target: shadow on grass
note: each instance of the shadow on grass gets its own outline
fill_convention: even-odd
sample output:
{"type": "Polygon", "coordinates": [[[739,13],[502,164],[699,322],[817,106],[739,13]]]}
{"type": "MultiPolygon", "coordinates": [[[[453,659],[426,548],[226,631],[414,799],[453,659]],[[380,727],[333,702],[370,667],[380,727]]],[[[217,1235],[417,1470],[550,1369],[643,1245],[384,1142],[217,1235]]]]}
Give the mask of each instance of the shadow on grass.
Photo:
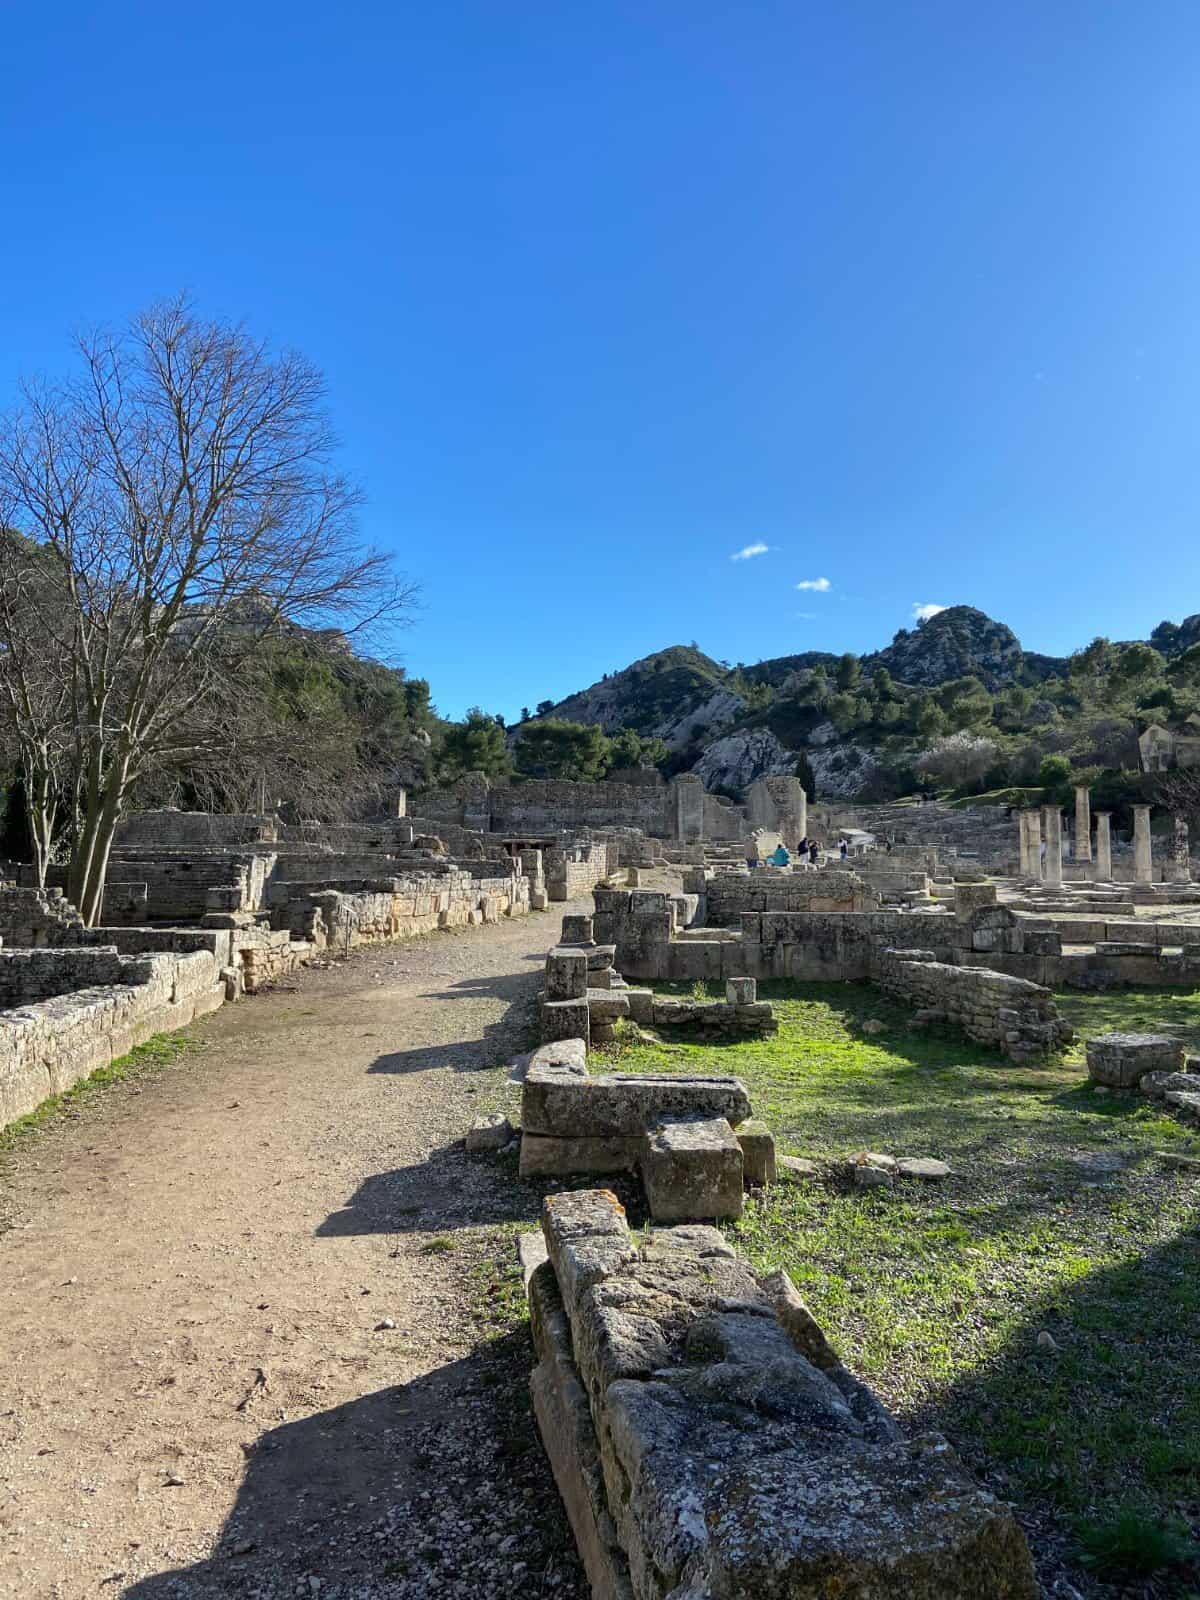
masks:
{"type": "Polygon", "coordinates": [[[1200,1213],[1196,1210],[1172,1240],[1121,1263],[1098,1270],[1027,1305],[997,1355],[918,1406],[904,1419],[913,1430],[934,1429],[948,1435],[972,1468],[1004,1497],[1013,1499],[1043,1557],[1042,1581],[1047,1584],[1046,1551],[1087,1594],[1191,1595],[1200,1579],[1200,1551],[1193,1545],[1190,1560],[1143,1575],[1118,1565],[1087,1566],[1085,1549],[1113,1543],[1108,1536],[1123,1517],[1134,1525],[1132,1560],[1155,1559],[1156,1534],[1182,1520],[1195,1524],[1200,1506],[1200,1370],[1194,1357],[1200,1335],[1200,1213]]]}

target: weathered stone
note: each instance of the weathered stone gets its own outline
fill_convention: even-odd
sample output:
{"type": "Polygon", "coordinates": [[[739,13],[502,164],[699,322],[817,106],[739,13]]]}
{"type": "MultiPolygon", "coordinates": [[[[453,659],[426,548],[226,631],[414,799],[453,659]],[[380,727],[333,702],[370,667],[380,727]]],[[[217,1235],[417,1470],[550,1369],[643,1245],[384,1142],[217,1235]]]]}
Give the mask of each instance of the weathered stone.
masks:
{"type": "Polygon", "coordinates": [[[728,1003],[735,1005],[747,1005],[755,1003],[757,998],[756,989],[756,981],[753,977],[726,978],[725,987],[725,996],[728,1003]]]}
{"type": "Polygon", "coordinates": [[[862,1188],[891,1187],[895,1181],[895,1174],[893,1170],[876,1166],[870,1163],[861,1163],[853,1167],[853,1178],[856,1186],[862,1188]]]}
{"type": "Polygon", "coordinates": [[[651,1215],[657,1221],[675,1222],[740,1216],[743,1205],[743,1159],[741,1149],[728,1121],[722,1118],[663,1123],[647,1135],[641,1163],[642,1178],[651,1215]]]}
{"type": "Polygon", "coordinates": [[[644,1136],[616,1137],[549,1137],[522,1132],[519,1170],[521,1177],[540,1176],[566,1176],[574,1174],[608,1174],[637,1171],[644,1146],[644,1136]]]}
{"type": "Polygon", "coordinates": [[[1181,1112],[1185,1113],[1191,1116],[1200,1116],[1200,1093],[1173,1091],[1168,1091],[1164,1097],[1166,1104],[1181,1112]]]}
{"type": "Polygon", "coordinates": [[[647,989],[629,988],[625,991],[629,1006],[629,1014],[633,1021],[642,1026],[649,1026],[653,1024],[654,998],[653,991],[647,989]]]}
{"type": "Polygon", "coordinates": [[[776,1155],[774,1138],[767,1124],[757,1119],[750,1119],[734,1128],[734,1132],[743,1156],[743,1178],[746,1186],[757,1187],[766,1186],[776,1181],[776,1155]]]}
{"type": "Polygon", "coordinates": [[[734,1125],[743,1122],[752,1114],[748,1092],[740,1079],[729,1077],[689,1077],[668,1075],[595,1075],[586,1079],[531,1064],[524,1081],[522,1100],[522,1127],[528,1132],[559,1137],[639,1135],[666,1119],[723,1117],[734,1125]]]}
{"type": "Polygon", "coordinates": [[[590,1039],[590,1020],[589,1007],[586,998],[554,1001],[544,1000],[541,1007],[541,1031],[544,1040],[549,1041],[580,1039],[586,1045],[590,1039]]]}
{"type": "Polygon", "coordinates": [[[1200,1076],[1187,1072],[1166,1072],[1159,1070],[1145,1074],[1138,1085],[1142,1092],[1158,1098],[1169,1092],[1200,1093],[1200,1076]]]}
{"type": "Polygon", "coordinates": [[[594,925],[592,916],[584,914],[563,914],[560,938],[560,946],[585,945],[592,943],[594,936],[594,925]]]}
{"type": "Polygon", "coordinates": [[[615,955],[615,945],[610,944],[595,944],[587,948],[585,952],[589,983],[593,982],[596,973],[612,968],[615,955]]]}
{"type": "Polygon", "coordinates": [[[513,1128],[507,1116],[502,1113],[497,1112],[482,1116],[473,1123],[466,1136],[465,1144],[468,1152],[498,1151],[504,1147],[513,1136],[513,1128]]]}
{"type": "Polygon", "coordinates": [[[587,991],[587,956],[583,951],[571,948],[557,947],[547,953],[545,971],[546,993],[548,1000],[568,1000],[584,998],[587,991]]]}
{"type": "Polygon", "coordinates": [[[593,1024],[598,1023],[609,1023],[629,1015],[630,1009],[627,993],[623,991],[604,990],[590,987],[587,991],[587,1001],[593,1024]]]}
{"type": "Polygon", "coordinates": [[[901,1178],[929,1181],[939,1181],[949,1177],[951,1168],[943,1161],[932,1158],[900,1158],[896,1164],[896,1175],[901,1178]]]}
{"type": "MultiPolygon", "coordinates": [[[[570,1331],[570,1351],[590,1407],[600,1459],[603,1499],[638,1599],[791,1600],[837,1594],[848,1600],[939,1600],[969,1593],[973,1600],[1033,1600],[1038,1591],[1024,1540],[1008,1509],[974,1485],[945,1441],[933,1435],[908,1443],[869,1391],[842,1368],[803,1312],[775,1320],[779,1292],[769,1296],[711,1229],[657,1230],[635,1255],[611,1195],[590,1202],[577,1195],[549,1201],[542,1220],[570,1331]],[[584,1236],[590,1206],[596,1210],[596,1239],[584,1236]],[[568,1218],[554,1214],[559,1199],[574,1206],[568,1218]],[[811,1347],[822,1364],[803,1355],[797,1343],[811,1347]]],[[[596,1530],[604,1527],[594,1471],[575,1486],[596,1530]]],[[[552,1317],[530,1305],[540,1354],[552,1317]]]]}
{"type": "Polygon", "coordinates": [[[558,1073],[581,1077],[587,1077],[587,1049],[583,1037],[566,1037],[543,1044],[533,1051],[529,1059],[528,1068],[554,1071],[558,1073]]]}
{"type": "Polygon", "coordinates": [[[782,1180],[799,1182],[818,1178],[822,1172],[818,1163],[808,1159],[790,1155],[776,1155],[777,1179],[782,1180]]]}
{"type": "Polygon", "coordinates": [[[1086,1047],[1088,1076],[1094,1082],[1117,1088],[1131,1088],[1137,1085],[1142,1076],[1150,1071],[1179,1072],[1183,1064],[1183,1050],[1178,1041],[1162,1035],[1114,1032],[1089,1038],[1086,1047]]]}

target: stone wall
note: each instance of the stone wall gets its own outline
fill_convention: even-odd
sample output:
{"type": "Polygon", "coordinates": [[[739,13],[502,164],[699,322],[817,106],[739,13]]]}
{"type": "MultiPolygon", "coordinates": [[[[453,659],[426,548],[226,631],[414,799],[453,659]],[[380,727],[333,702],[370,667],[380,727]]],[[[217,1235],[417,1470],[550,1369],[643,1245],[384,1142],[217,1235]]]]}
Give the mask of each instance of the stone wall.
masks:
{"type": "Polygon", "coordinates": [[[363,943],[381,943],[445,929],[500,921],[501,917],[523,915],[530,911],[530,877],[511,868],[501,874],[489,863],[447,866],[438,871],[377,880],[271,884],[268,893],[273,925],[317,946],[344,952],[363,943]]]}
{"type": "Polygon", "coordinates": [[[118,853],[130,847],[155,846],[234,846],[275,840],[280,820],[273,815],[188,812],[166,808],[131,813],[118,824],[114,843],[118,853]]]}
{"type": "Polygon", "coordinates": [[[886,992],[917,1007],[922,1021],[943,1021],[957,1027],[978,1042],[997,1048],[1016,1061],[1034,1060],[1068,1043],[1074,1032],[1060,1014],[1049,990],[1028,981],[984,968],[949,965],[935,961],[931,952],[882,950],[875,961],[874,979],[886,992]]]}
{"type": "Polygon", "coordinates": [[[544,869],[549,899],[556,902],[572,900],[591,892],[595,886],[617,870],[620,862],[619,844],[595,841],[589,844],[554,846],[544,851],[544,869]]]}
{"type": "Polygon", "coordinates": [[[716,927],[738,927],[742,913],[771,911],[841,912],[864,911],[875,903],[875,898],[861,878],[853,871],[834,868],[809,871],[780,871],[770,868],[759,868],[748,872],[717,872],[708,879],[705,889],[708,925],[716,927]]]}
{"type": "Polygon", "coordinates": [[[62,1092],[156,1034],[176,1030],[223,1003],[225,990],[212,955],[203,951],[182,955],[164,954],[119,959],[119,981],[89,987],[0,1014],[0,1127],[33,1111],[48,1097],[62,1092]]]}
{"type": "Polygon", "coordinates": [[[31,949],[0,949],[0,1010],[33,1004],[77,990],[122,982],[122,960],[115,946],[86,946],[31,949]]]}

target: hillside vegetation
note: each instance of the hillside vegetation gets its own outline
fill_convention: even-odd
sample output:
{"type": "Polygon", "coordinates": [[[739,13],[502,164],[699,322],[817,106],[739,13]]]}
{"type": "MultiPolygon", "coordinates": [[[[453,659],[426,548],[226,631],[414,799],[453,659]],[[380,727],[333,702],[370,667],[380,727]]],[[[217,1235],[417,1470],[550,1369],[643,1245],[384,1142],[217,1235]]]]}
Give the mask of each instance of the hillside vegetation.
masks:
{"type": "Polygon", "coordinates": [[[819,795],[882,800],[932,785],[965,793],[1084,780],[1097,783],[1115,805],[1139,788],[1137,736],[1151,720],[1175,726],[1200,709],[1200,615],[1158,625],[1150,640],[1115,643],[1100,637],[1068,658],[1026,652],[1011,629],[972,607],[956,606],[896,635],[889,647],[862,657],[811,651],[750,664],[715,661],[692,644],[659,651],[556,703],[544,701],[506,736],[512,752],[544,722],[596,725],[608,736],[624,728],[665,743],[664,771],[695,770],[711,789],[737,792],[764,774],[798,772],[819,795]]]}

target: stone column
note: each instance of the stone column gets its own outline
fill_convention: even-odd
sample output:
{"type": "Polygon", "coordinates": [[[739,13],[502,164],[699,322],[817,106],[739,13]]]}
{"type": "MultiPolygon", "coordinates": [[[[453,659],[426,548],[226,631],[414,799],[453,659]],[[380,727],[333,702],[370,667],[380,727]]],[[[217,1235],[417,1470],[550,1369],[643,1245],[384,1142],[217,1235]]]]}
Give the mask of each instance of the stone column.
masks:
{"type": "Polygon", "coordinates": [[[1022,809],[1018,814],[1019,848],[1019,872],[1021,876],[1026,877],[1033,875],[1030,852],[1029,813],[1022,809]]]}
{"type": "Polygon", "coordinates": [[[1042,810],[1042,819],[1046,842],[1046,852],[1044,877],[1047,882],[1053,884],[1061,884],[1063,880],[1062,861],[1062,821],[1061,812],[1057,806],[1044,806],[1042,810]]]}
{"type": "Polygon", "coordinates": [[[1177,815],[1174,819],[1174,827],[1171,856],[1169,867],[1169,880],[1174,883],[1190,883],[1191,879],[1188,823],[1184,818],[1177,815]]]}
{"type": "Polygon", "coordinates": [[[1153,866],[1150,827],[1150,808],[1147,804],[1133,807],[1134,821],[1134,870],[1135,882],[1141,884],[1149,884],[1153,882],[1153,866]]]}
{"type": "Polygon", "coordinates": [[[1039,881],[1043,875],[1043,868],[1041,852],[1042,833],[1040,812],[1035,808],[1022,813],[1027,836],[1027,850],[1029,863],[1028,876],[1039,881]]]}
{"type": "Polygon", "coordinates": [[[1075,789],[1075,827],[1074,860],[1088,862],[1092,861],[1090,793],[1086,786],[1078,785],[1075,789]]]}
{"type": "Polygon", "coordinates": [[[1111,836],[1110,826],[1111,814],[1107,812],[1097,812],[1096,820],[1095,861],[1093,875],[1095,881],[1108,882],[1112,880],[1111,836]]]}

